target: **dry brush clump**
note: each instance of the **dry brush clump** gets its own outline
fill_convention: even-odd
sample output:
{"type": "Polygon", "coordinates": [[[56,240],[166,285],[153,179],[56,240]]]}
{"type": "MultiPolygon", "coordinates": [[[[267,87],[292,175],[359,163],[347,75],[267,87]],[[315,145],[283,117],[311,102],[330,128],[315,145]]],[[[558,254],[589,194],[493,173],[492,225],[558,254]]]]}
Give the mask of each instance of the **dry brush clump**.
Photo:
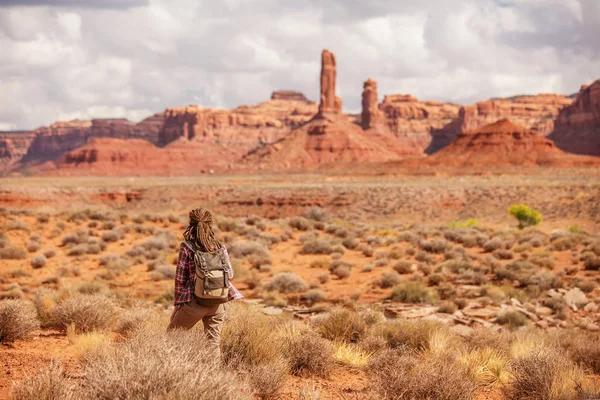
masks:
{"type": "Polygon", "coordinates": [[[52,361],[49,367],[40,370],[37,374],[27,377],[22,381],[17,383],[13,383],[12,396],[13,400],[49,400],[53,399],[70,400],[78,400],[79,397],[75,394],[74,385],[65,375],[63,370],[59,363],[52,361]]]}
{"type": "Polygon", "coordinates": [[[283,293],[302,293],[308,291],[308,284],[300,277],[292,273],[288,272],[284,272],[277,275],[270,281],[265,285],[265,289],[269,291],[277,291],[283,293]]]}
{"type": "Polygon", "coordinates": [[[305,376],[313,376],[328,377],[334,366],[333,347],[331,343],[317,334],[311,331],[306,331],[285,338],[283,348],[283,354],[288,361],[291,371],[294,375],[305,376]]]}
{"type": "Polygon", "coordinates": [[[453,355],[445,354],[430,356],[413,354],[395,350],[387,350],[371,358],[368,369],[369,375],[372,381],[373,389],[382,398],[416,400],[438,399],[443,400],[465,400],[474,398],[477,387],[475,380],[466,367],[459,363],[453,355]]]}
{"type": "Polygon", "coordinates": [[[35,330],[39,328],[40,324],[37,315],[36,311],[32,304],[21,300],[2,300],[0,303],[0,343],[7,343],[30,338],[35,330]]]}

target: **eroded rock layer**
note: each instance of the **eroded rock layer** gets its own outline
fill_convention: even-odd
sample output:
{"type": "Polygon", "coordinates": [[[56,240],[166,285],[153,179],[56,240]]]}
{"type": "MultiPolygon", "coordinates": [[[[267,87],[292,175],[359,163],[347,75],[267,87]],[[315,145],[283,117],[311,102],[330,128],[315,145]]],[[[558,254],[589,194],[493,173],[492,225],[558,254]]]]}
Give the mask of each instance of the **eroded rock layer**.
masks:
{"type": "Polygon", "coordinates": [[[554,130],[549,136],[556,144],[559,148],[573,153],[589,155],[600,156],[600,79],[588,86],[583,85],[573,104],[561,110],[554,124],[554,130]]]}

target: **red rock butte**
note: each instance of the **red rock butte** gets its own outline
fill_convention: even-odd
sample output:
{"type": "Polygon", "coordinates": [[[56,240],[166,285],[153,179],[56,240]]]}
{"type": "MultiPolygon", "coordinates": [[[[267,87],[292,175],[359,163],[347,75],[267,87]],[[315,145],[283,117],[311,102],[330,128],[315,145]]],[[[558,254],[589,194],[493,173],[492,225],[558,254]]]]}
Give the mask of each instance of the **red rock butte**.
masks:
{"type": "Polygon", "coordinates": [[[474,131],[468,131],[461,134],[448,146],[428,159],[427,163],[431,165],[441,165],[455,167],[478,167],[519,165],[520,166],[575,166],[600,165],[600,159],[570,155],[557,148],[552,141],[542,136],[538,133],[521,126],[517,125],[506,119],[502,119],[496,122],[482,127],[474,131]]]}

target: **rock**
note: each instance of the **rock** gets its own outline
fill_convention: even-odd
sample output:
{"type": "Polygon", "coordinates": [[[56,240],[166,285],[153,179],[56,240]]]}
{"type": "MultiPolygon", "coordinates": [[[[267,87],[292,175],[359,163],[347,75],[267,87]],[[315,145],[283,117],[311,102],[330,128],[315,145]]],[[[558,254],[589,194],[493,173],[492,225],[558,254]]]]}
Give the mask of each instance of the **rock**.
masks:
{"type": "Polygon", "coordinates": [[[0,132],[0,172],[7,171],[22,159],[22,158],[27,152],[36,135],[36,132],[20,131],[16,131],[12,132],[0,132]]]}
{"type": "Polygon", "coordinates": [[[540,320],[535,322],[535,325],[541,328],[545,329],[549,327],[549,323],[545,320],[540,320]]]}
{"type": "Polygon", "coordinates": [[[268,306],[268,307],[263,308],[261,311],[266,315],[274,316],[279,315],[283,313],[283,310],[280,308],[268,306]]]}
{"type": "Polygon", "coordinates": [[[323,50],[321,58],[320,92],[320,96],[319,113],[332,113],[336,114],[341,113],[342,106],[341,99],[336,96],[336,60],[334,55],[327,50],[323,50]]]}
{"type": "Polygon", "coordinates": [[[378,103],[377,82],[373,80],[369,79],[363,83],[362,104],[361,124],[364,130],[375,128],[380,126],[383,120],[383,116],[378,107],[378,103]]]}
{"type": "Polygon", "coordinates": [[[468,337],[473,333],[474,329],[466,325],[458,324],[451,327],[450,326],[450,331],[451,331],[463,337],[468,337]]]}
{"type": "Polygon", "coordinates": [[[481,308],[479,309],[464,309],[462,310],[464,315],[468,317],[485,318],[490,318],[495,317],[498,311],[497,309],[485,308],[481,308]]]}
{"type": "Polygon", "coordinates": [[[579,154],[600,156],[600,80],[597,80],[588,86],[583,85],[574,102],[569,106],[562,109],[556,119],[552,133],[548,137],[560,148],[566,151],[579,154]]]}
{"type": "Polygon", "coordinates": [[[554,126],[553,119],[557,117],[562,109],[572,104],[572,99],[564,95],[548,94],[541,94],[532,96],[517,96],[509,98],[492,99],[485,101],[479,102],[472,106],[466,106],[461,109],[459,118],[461,127],[461,132],[474,131],[484,126],[502,119],[509,119],[517,124],[542,135],[546,135],[550,133],[554,126]]]}
{"type": "Polygon", "coordinates": [[[590,302],[584,306],[584,311],[593,313],[597,312],[599,308],[597,304],[593,302],[590,302]]]}
{"type": "Polygon", "coordinates": [[[566,304],[571,307],[575,310],[584,306],[589,302],[584,292],[579,288],[575,287],[566,293],[563,298],[566,304]]]}
{"type": "Polygon", "coordinates": [[[600,331],[600,325],[593,323],[587,323],[585,327],[587,330],[597,332],[595,331],[600,331]]]}
{"type": "Polygon", "coordinates": [[[515,306],[522,306],[522,304],[519,300],[515,298],[511,298],[510,300],[512,305],[515,306]]]}
{"type": "Polygon", "coordinates": [[[290,90],[281,90],[277,91],[274,91],[271,96],[271,100],[283,100],[292,101],[309,102],[309,101],[302,92],[290,90]]]}
{"type": "Polygon", "coordinates": [[[600,159],[569,155],[558,149],[553,142],[535,132],[514,124],[508,120],[504,119],[471,132],[462,133],[447,147],[425,160],[430,165],[438,165],[458,167],[511,166],[519,165],[528,166],[551,166],[600,165],[600,159]]]}
{"type": "Polygon", "coordinates": [[[558,299],[562,298],[562,294],[557,291],[554,289],[549,289],[547,293],[549,297],[553,298],[554,299],[558,299]]]}
{"type": "Polygon", "coordinates": [[[552,309],[548,307],[540,306],[541,307],[536,307],[534,312],[539,316],[549,316],[553,314],[553,310],[552,309]]]}

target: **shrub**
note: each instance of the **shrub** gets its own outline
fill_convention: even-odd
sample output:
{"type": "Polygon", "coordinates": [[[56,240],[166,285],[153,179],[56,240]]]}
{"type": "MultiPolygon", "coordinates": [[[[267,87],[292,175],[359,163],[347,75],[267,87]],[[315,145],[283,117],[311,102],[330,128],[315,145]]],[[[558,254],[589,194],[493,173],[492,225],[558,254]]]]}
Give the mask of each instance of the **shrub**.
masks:
{"type": "Polygon", "coordinates": [[[436,286],[445,281],[445,279],[446,279],[444,275],[439,273],[434,273],[429,276],[428,279],[429,284],[433,286],[436,286]]]}
{"type": "Polygon", "coordinates": [[[299,230],[306,231],[312,228],[312,223],[308,219],[301,217],[292,217],[294,218],[290,219],[289,224],[291,227],[299,230]]]}
{"type": "Polygon", "coordinates": [[[327,297],[327,295],[324,291],[314,288],[316,289],[311,289],[306,292],[302,297],[302,301],[303,300],[308,303],[309,307],[310,306],[315,303],[324,301],[327,297]]]}
{"type": "Polygon", "coordinates": [[[420,282],[412,281],[407,281],[400,284],[393,288],[391,299],[395,301],[411,303],[433,303],[437,300],[437,296],[435,292],[420,282]]]}
{"type": "Polygon", "coordinates": [[[503,325],[507,325],[512,328],[516,328],[524,325],[528,323],[528,320],[526,316],[519,311],[514,310],[502,312],[498,314],[496,320],[499,324],[503,325]]]}
{"type": "Polygon", "coordinates": [[[528,259],[528,261],[539,267],[550,269],[554,268],[556,260],[554,256],[550,253],[533,253],[528,259]]]}
{"type": "Polygon", "coordinates": [[[523,357],[516,358],[511,364],[511,371],[514,376],[513,382],[506,390],[511,398],[516,398],[527,400],[547,399],[551,400],[572,399],[579,399],[577,388],[582,387],[585,379],[583,372],[564,355],[553,348],[544,348],[531,352],[523,357]]]}
{"type": "Polygon", "coordinates": [[[308,286],[304,280],[300,277],[292,273],[285,272],[277,275],[266,285],[265,289],[269,291],[278,291],[284,293],[300,293],[305,292],[308,288],[308,286]]]}
{"type": "Polygon", "coordinates": [[[115,314],[115,304],[111,299],[103,295],[96,294],[92,295],[76,294],[57,304],[52,311],[52,317],[54,328],[65,331],[69,325],[74,324],[77,332],[89,332],[95,330],[101,330],[110,328],[114,322],[115,314]]]}
{"type": "Polygon", "coordinates": [[[374,263],[376,267],[381,267],[385,266],[389,264],[389,260],[386,258],[382,258],[380,259],[376,259],[374,263]]]}
{"type": "Polygon", "coordinates": [[[365,257],[372,257],[374,253],[374,251],[372,247],[368,245],[361,245],[359,248],[359,249],[365,257]]]}
{"type": "Polygon", "coordinates": [[[6,259],[17,260],[26,259],[27,257],[27,252],[23,249],[17,247],[11,246],[9,246],[4,248],[0,249],[0,259],[6,259]]]}
{"type": "Polygon", "coordinates": [[[542,218],[541,214],[537,211],[530,208],[529,206],[520,204],[516,204],[509,208],[508,213],[514,217],[519,221],[518,229],[523,229],[524,227],[537,225],[541,222],[542,218]]]}
{"type": "Polygon", "coordinates": [[[330,262],[328,258],[320,258],[316,260],[315,260],[310,263],[310,267],[313,268],[321,268],[319,269],[325,268],[329,266],[330,262]]]}
{"type": "Polygon", "coordinates": [[[397,273],[402,274],[406,274],[412,272],[412,264],[410,261],[404,260],[400,260],[395,263],[392,267],[397,273]]]}
{"type": "Polygon", "coordinates": [[[335,341],[356,342],[364,336],[368,328],[368,321],[365,320],[364,315],[358,313],[352,310],[337,308],[325,314],[321,315],[316,319],[313,322],[319,332],[324,338],[335,341]]]}
{"type": "Polygon", "coordinates": [[[234,365],[238,364],[251,367],[277,361],[281,359],[283,344],[274,325],[273,320],[247,305],[233,303],[228,306],[227,317],[222,329],[221,349],[223,361],[227,365],[234,365]]]}
{"type": "Polygon", "coordinates": [[[316,221],[323,222],[327,220],[328,216],[327,211],[320,207],[316,206],[307,209],[304,214],[304,217],[311,220],[316,221]]]}
{"type": "Polygon", "coordinates": [[[586,260],[584,264],[584,268],[587,270],[591,270],[598,271],[600,270],[600,258],[596,257],[597,258],[590,258],[586,260]]]}
{"type": "Polygon", "coordinates": [[[269,250],[262,244],[257,242],[249,241],[237,241],[228,246],[228,253],[233,257],[237,258],[241,258],[246,257],[250,255],[257,255],[263,257],[270,257],[269,250]]]}
{"type": "Polygon", "coordinates": [[[55,256],[56,256],[56,250],[52,249],[47,249],[49,250],[44,251],[43,255],[47,258],[51,258],[55,256]]]}
{"type": "Polygon", "coordinates": [[[45,256],[41,254],[34,256],[31,261],[31,266],[35,269],[43,267],[46,264],[47,260],[45,256]]]}
{"type": "Polygon", "coordinates": [[[597,344],[600,340],[600,334],[597,332],[587,332],[579,330],[564,330],[559,336],[559,343],[568,353],[571,359],[592,371],[595,375],[600,374],[600,348],[597,344]]]}
{"type": "Polygon", "coordinates": [[[477,387],[475,380],[466,367],[462,365],[451,355],[443,355],[431,357],[418,357],[414,355],[408,355],[396,350],[387,350],[371,358],[368,364],[368,371],[375,390],[381,398],[406,399],[424,399],[465,400],[474,398],[477,387]]]}
{"type": "Polygon", "coordinates": [[[287,338],[284,345],[284,357],[288,360],[292,374],[302,376],[313,376],[328,377],[333,368],[334,362],[332,345],[325,339],[312,332],[308,331],[287,338]]]}
{"type": "Polygon", "coordinates": [[[127,399],[140,398],[168,398],[188,400],[198,398],[198,393],[202,393],[202,398],[207,400],[228,399],[251,399],[248,388],[237,379],[235,375],[219,369],[215,364],[214,352],[209,346],[197,344],[200,340],[198,331],[171,331],[167,334],[151,332],[140,332],[119,346],[111,347],[95,352],[84,360],[82,386],[85,391],[81,398],[127,399]]]}
{"type": "Polygon", "coordinates": [[[303,243],[300,253],[303,254],[331,254],[333,251],[330,241],[324,238],[320,238],[318,239],[314,239],[303,243]]]}
{"type": "Polygon", "coordinates": [[[342,245],[348,249],[355,249],[359,246],[360,242],[355,238],[351,237],[348,237],[344,239],[343,238],[342,245]]]}
{"type": "Polygon", "coordinates": [[[496,237],[491,239],[484,243],[483,248],[485,252],[492,252],[502,248],[503,246],[503,242],[500,238],[496,237]]]}
{"type": "Polygon", "coordinates": [[[362,266],[361,272],[370,272],[374,270],[374,266],[371,264],[366,264],[362,266]]]}
{"type": "Polygon", "coordinates": [[[41,243],[38,241],[33,241],[31,240],[27,243],[26,247],[28,252],[32,253],[38,251],[41,247],[41,243]]]}
{"type": "Polygon", "coordinates": [[[336,276],[340,279],[344,279],[349,277],[351,273],[351,266],[347,263],[343,262],[343,261],[338,263],[334,261],[331,265],[330,268],[331,273],[336,276]]]}
{"type": "Polygon", "coordinates": [[[0,343],[7,343],[30,338],[35,330],[40,326],[36,311],[32,304],[21,300],[2,300],[0,303],[0,343]]]}
{"type": "Polygon", "coordinates": [[[432,255],[422,251],[418,253],[417,253],[415,257],[416,260],[422,262],[424,262],[428,264],[433,264],[435,260],[435,259],[432,255]]]}
{"type": "Polygon", "coordinates": [[[271,399],[276,398],[285,385],[286,380],[289,370],[289,364],[283,359],[274,361],[252,367],[248,372],[250,384],[256,395],[261,399],[271,399]]]}
{"type": "Polygon", "coordinates": [[[441,238],[434,238],[427,240],[421,240],[419,243],[419,247],[425,251],[431,253],[435,253],[437,254],[442,253],[448,248],[449,244],[445,239],[441,238]]]}
{"type": "Polygon", "coordinates": [[[514,255],[513,255],[512,251],[503,249],[498,249],[493,252],[494,257],[501,260],[508,260],[512,259],[514,255]]]}
{"type": "Polygon", "coordinates": [[[16,400],[31,400],[70,399],[75,399],[73,388],[69,381],[65,376],[63,371],[59,364],[53,361],[50,366],[39,371],[36,375],[27,377],[22,381],[14,384],[12,396],[16,400]]]}
{"type": "Polygon", "coordinates": [[[394,271],[384,271],[380,277],[380,278],[375,281],[376,285],[382,288],[389,288],[394,286],[398,284],[402,281],[402,277],[398,273],[394,271]]]}
{"type": "Polygon", "coordinates": [[[322,273],[324,274],[320,274],[317,278],[320,283],[323,284],[327,283],[330,279],[330,275],[326,273],[322,273]]]}

